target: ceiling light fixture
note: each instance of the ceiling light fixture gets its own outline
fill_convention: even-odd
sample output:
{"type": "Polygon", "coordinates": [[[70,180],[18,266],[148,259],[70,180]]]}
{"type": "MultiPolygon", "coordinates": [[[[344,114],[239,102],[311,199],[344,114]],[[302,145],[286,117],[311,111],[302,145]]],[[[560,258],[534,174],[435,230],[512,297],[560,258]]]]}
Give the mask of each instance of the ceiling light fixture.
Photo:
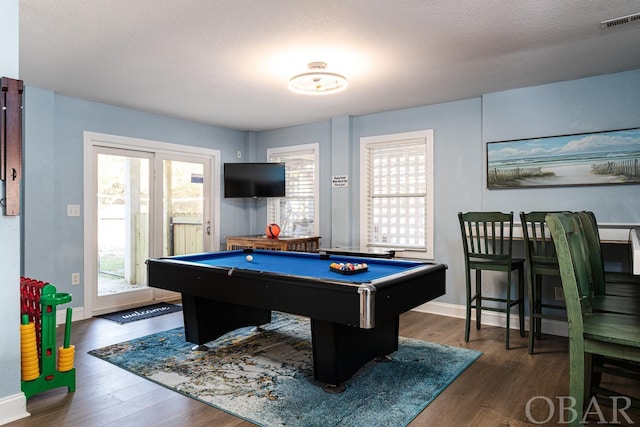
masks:
{"type": "Polygon", "coordinates": [[[310,62],[308,66],[309,71],[304,73],[299,74],[293,77],[289,81],[289,89],[295,92],[305,94],[314,94],[316,95],[334,93],[344,90],[348,85],[347,79],[342,75],[325,71],[327,64],[323,62],[310,62]]]}

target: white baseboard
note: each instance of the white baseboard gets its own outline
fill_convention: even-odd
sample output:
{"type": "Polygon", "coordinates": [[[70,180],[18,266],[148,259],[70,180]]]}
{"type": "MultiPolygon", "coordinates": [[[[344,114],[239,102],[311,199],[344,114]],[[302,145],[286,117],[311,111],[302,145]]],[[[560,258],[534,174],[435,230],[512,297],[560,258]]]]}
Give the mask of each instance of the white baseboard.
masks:
{"type": "Polygon", "coordinates": [[[2,425],[30,416],[30,413],[26,411],[26,396],[21,392],[11,396],[7,396],[0,399],[0,425],[2,425]]]}
{"type": "MultiPolygon", "coordinates": [[[[73,307],[72,310],[72,321],[84,320],[84,307],[73,307]]],[[[56,325],[66,324],[66,308],[56,311],[56,325]]]]}
{"type": "MultiPolygon", "coordinates": [[[[414,311],[440,315],[457,318],[465,319],[465,306],[463,305],[431,301],[415,308],[414,311]]],[[[543,319],[542,324],[542,332],[545,334],[568,337],[568,328],[566,322],[543,319]]],[[[483,311],[482,320],[483,325],[502,327],[506,327],[506,314],[489,311],[483,311]]],[[[74,307],[72,314],[72,321],[76,321],[84,319],[84,307],[74,307]]],[[[56,321],[57,325],[65,324],[66,318],[66,309],[56,311],[56,321]]],[[[511,329],[518,329],[518,318],[516,314],[511,314],[511,329]]],[[[525,318],[525,329],[528,329],[528,315],[525,318]]],[[[475,310],[472,310],[472,321],[475,321],[475,310]]]]}
{"type": "MultiPolygon", "coordinates": [[[[415,308],[414,311],[465,319],[466,315],[466,309],[464,305],[438,302],[432,301],[415,308]]],[[[566,322],[542,319],[542,333],[552,335],[568,337],[568,327],[566,322]]],[[[506,314],[497,312],[483,310],[481,323],[484,325],[502,327],[506,327],[506,314]]],[[[510,329],[519,329],[518,317],[516,314],[511,314],[510,325],[510,329]]],[[[529,316],[525,316],[525,330],[528,330],[529,320],[529,316]]],[[[472,321],[475,321],[475,310],[472,310],[472,321]]]]}
{"type": "MultiPolygon", "coordinates": [[[[440,315],[457,318],[465,319],[465,306],[456,304],[437,302],[432,301],[415,308],[414,311],[440,315]]],[[[566,322],[543,319],[542,324],[542,332],[546,334],[568,337],[568,328],[566,322]]],[[[489,311],[483,311],[482,320],[483,325],[502,327],[506,327],[506,314],[489,311]]],[[[84,307],[74,307],[72,313],[72,321],[76,321],[84,319],[84,307]]],[[[66,309],[62,310],[58,310],[56,314],[56,322],[58,326],[66,322],[66,309]]],[[[511,329],[518,329],[518,318],[516,314],[511,314],[511,329]]],[[[525,329],[528,329],[528,315],[525,318],[525,329]]],[[[472,312],[472,321],[475,321],[475,309],[472,312]]]]}

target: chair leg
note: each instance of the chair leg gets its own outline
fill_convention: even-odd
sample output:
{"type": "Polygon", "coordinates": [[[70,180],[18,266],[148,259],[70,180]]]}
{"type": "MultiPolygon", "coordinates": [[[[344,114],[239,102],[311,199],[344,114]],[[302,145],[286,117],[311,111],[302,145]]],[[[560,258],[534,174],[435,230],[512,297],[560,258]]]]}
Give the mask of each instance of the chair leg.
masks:
{"type": "Polygon", "coordinates": [[[539,341],[542,337],[541,331],[542,313],[542,276],[537,276],[535,283],[536,288],[535,295],[535,302],[536,324],[536,337],[539,341]]]}
{"type": "Polygon", "coordinates": [[[535,334],[536,329],[535,302],[535,297],[534,278],[530,274],[527,281],[528,283],[528,290],[529,312],[529,327],[528,346],[528,350],[529,354],[534,354],[535,334]]]}
{"type": "Polygon", "coordinates": [[[525,336],[525,321],[524,298],[524,286],[525,281],[524,276],[524,270],[520,267],[518,275],[518,281],[519,287],[518,292],[518,296],[519,318],[520,336],[523,337],[525,336]]]}
{"type": "Polygon", "coordinates": [[[569,369],[569,395],[575,399],[576,419],[569,425],[574,426],[581,426],[580,422],[583,418],[585,395],[585,385],[587,365],[587,358],[583,350],[583,346],[578,344],[572,345],[570,340],[569,360],[570,364],[569,369]]]}
{"type": "Polygon", "coordinates": [[[481,274],[481,270],[476,270],[476,325],[476,329],[480,330],[481,326],[482,302],[482,298],[481,281],[482,279],[481,274]]]}
{"type": "Polygon", "coordinates": [[[596,367],[602,368],[604,364],[604,356],[600,355],[591,355],[591,380],[589,384],[589,388],[591,391],[595,387],[599,387],[600,383],[601,383],[602,373],[601,371],[595,372],[596,367]]]}
{"type": "Polygon", "coordinates": [[[510,270],[507,274],[506,300],[506,336],[505,341],[506,349],[509,350],[510,338],[510,324],[511,302],[511,289],[512,285],[511,280],[511,274],[510,270]]]}
{"type": "Polygon", "coordinates": [[[466,308],[465,331],[465,342],[469,341],[470,328],[471,314],[471,303],[472,305],[471,297],[471,293],[470,272],[467,268],[465,273],[466,279],[466,308]]]}
{"type": "Polygon", "coordinates": [[[584,388],[582,406],[584,409],[585,404],[590,400],[591,394],[592,374],[593,368],[593,355],[590,353],[585,353],[584,358],[584,388]]]}

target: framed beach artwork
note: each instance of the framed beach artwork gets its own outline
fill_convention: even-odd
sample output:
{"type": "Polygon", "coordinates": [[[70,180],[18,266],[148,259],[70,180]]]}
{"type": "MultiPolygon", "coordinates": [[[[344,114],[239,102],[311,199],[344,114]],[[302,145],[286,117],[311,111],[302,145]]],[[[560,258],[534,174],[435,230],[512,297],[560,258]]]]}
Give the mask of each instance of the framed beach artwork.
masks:
{"type": "Polygon", "coordinates": [[[629,184],[640,184],[640,128],[507,141],[493,142],[487,143],[487,189],[520,188],[562,186],[629,184]]]}

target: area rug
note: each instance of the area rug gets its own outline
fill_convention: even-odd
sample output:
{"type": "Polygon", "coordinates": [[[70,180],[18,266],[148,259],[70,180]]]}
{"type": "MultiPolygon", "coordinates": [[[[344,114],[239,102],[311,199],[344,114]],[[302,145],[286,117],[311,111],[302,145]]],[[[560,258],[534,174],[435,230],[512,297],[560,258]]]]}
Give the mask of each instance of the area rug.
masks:
{"type": "Polygon", "coordinates": [[[345,383],[346,389],[343,393],[331,394],[323,391],[322,384],[314,380],[313,373],[309,323],[307,319],[274,312],[272,323],[260,328],[241,328],[207,344],[209,351],[191,351],[193,344],[185,342],[182,327],[94,350],[89,353],[154,382],[261,426],[364,426],[383,425],[387,427],[405,426],[412,420],[453,381],[483,353],[474,351],[400,337],[399,348],[388,362],[370,362],[345,383]]]}
{"type": "Polygon", "coordinates": [[[157,303],[152,305],[126,310],[120,311],[103,315],[97,316],[104,319],[116,322],[120,324],[124,324],[135,321],[159,316],[183,310],[180,305],[165,303],[157,303]]]}

